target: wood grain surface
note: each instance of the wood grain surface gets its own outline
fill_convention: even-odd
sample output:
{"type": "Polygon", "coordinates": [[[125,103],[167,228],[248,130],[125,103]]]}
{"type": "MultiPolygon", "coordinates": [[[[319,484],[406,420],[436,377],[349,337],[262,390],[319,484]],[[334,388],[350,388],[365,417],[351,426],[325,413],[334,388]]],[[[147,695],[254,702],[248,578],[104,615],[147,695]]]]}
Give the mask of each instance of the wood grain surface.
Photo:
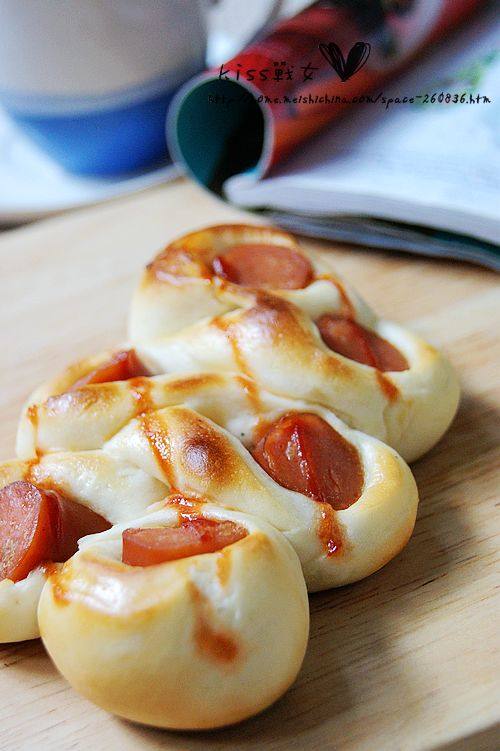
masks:
{"type": "MultiPolygon", "coordinates": [[[[396,750],[436,749],[482,751],[500,748],[499,717],[498,600],[495,596],[498,517],[494,512],[499,476],[499,286],[493,273],[470,266],[303,241],[334,255],[338,268],[381,313],[415,329],[447,352],[460,374],[464,396],[455,423],[440,444],[413,467],[422,497],[415,532],[406,549],[380,572],[359,584],[311,596],[311,640],[303,668],[294,686],[275,706],[256,718],[226,730],[202,734],[172,733],[144,728],[110,716],[78,696],[56,672],[38,641],[0,647],[0,749],[17,749],[161,749],[181,751],[240,749],[251,751],[396,750]]],[[[127,199],[6,233],[0,239],[0,328],[2,365],[0,375],[0,459],[13,457],[15,427],[21,404],[33,387],[67,363],[123,339],[129,298],[143,264],[173,235],[210,223],[255,217],[238,212],[183,181],[127,199]]]]}

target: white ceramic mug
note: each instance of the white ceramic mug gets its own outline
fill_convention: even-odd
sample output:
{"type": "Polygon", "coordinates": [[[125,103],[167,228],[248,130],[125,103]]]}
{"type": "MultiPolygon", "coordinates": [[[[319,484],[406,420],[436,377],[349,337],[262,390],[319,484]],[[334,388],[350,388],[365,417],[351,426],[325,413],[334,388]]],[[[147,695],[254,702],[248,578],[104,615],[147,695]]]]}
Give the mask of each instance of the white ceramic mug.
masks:
{"type": "MultiPolygon", "coordinates": [[[[205,66],[207,42],[207,0],[0,0],[0,103],[17,124],[56,160],[69,170],[81,174],[117,174],[146,168],[166,157],[165,118],[169,102],[179,86],[205,66]]],[[[266,22],[274,15],[279,4],[275,2],[267,10],[266,22]]]]}

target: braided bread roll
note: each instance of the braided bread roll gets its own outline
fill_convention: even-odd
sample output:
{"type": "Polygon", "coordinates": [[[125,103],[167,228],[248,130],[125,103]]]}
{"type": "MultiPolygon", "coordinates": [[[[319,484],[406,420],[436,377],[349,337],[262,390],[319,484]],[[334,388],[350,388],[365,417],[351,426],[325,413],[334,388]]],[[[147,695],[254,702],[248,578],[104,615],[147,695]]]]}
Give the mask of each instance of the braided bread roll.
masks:
{"type": "Polygon", "coordinates": [[[370,574],[389,561],[406,543],[414,527],[418,498],[414,479],[407,465],[395,451],[374,438],[351,429],[324,407],[268,393],[244,375],[224,374],[143,376],[105,383],[89,383],[64,393],[71,377],[81,379],[108,369],[114,355],[106,353],[74,367],[37,392],[37,398],[55,394],[26,408],[19,427],[18,452],[22,458],[51,457],[51,452],[100,452],[127,467],[133,467],[165,485],[165,493],[178,492],[207,499],[220,506],[250,514],[273,525],[287,537],[299,556],[308,588],[313,591],[349,583],[370,574]]]}
{"type": "Polygon", "coordinates": [[[238,722],[268,707],[291,685],[300,669],[307,643],[309,622],[307,594],[298,559],[283,536],[267,524],[253,517],[204,504],[195,509],[196,518],[233,526],[240,530],[240,539],[216,551],[147,566],[124,564],[125,536],[131,532],[160,531],[178,523],[179,513],[192,517],[193,505],[166,506],[128,525],[117,525],[107,532],[82,540],[80,551],[49,579],[43,590],[38,614],[43,642],[59,670],[78,691],[103,708],[128,719],[155,726],[179,729],[207,729],[238,722]]]}
{"type": "Polygon", "coordinates": [[[378,438],[384,438],[412,459],[430,447],[446,428],[456,407],[458,388],[449,364],[428,345],[394,324],[378,320],[365,304],[344,286],[321,257],[304,255],[289,235],[265,228],[230,226],[197,232],[171,244],[149,267],[132,304],[131,333],[133,344],[77,363],[32,393],[22,413],[17,440],[17,459],[0,466],[0,641],[34,638],[40,629],[46,647],[66,679],[98,705],[124,717],[156,726],[183,729],[212,728],[242,720],[270,705],[293,682],[304,656],[308,629],[306,586],[312,591],[355,581],[377,570],[401,550],[413,530],[418,500],[414,479],[403,458],[378,438]]]}
{"type": "Polygon", "coordinates": [[[447,429],[455,413],[459,395],[457,380],[448,361],[429,344],[397,324],[379,319],[357,295],[335,273],[326,257],[302,250],[291,235],[271,228],[241,225],[222,225],[191,233],[169,244],[148,266],[132,301],[129,335],[139,357],[153,373],[207,371],[244,373],[275,393],[320,404],[334,411],[346,423],[378,438],[395,448],[408,461],[414,460],[431,448],[447,429]]]}

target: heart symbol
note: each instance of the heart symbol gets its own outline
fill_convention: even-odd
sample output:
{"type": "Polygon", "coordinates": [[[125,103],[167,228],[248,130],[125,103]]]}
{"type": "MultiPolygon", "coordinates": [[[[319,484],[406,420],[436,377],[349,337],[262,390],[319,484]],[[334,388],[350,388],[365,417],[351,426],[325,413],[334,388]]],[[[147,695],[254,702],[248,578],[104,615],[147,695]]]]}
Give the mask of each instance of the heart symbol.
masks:
{"type": "Polygon", "coordinates": [[[331,42],[329,44],[319,43],[319,49],[322,55],[337,73],[342,81],[346,81],[365,65],[370,54],[371,48],[370,43],[360,42],[356,42],[350,50],[346,61],[337,43],[331,42]]]}

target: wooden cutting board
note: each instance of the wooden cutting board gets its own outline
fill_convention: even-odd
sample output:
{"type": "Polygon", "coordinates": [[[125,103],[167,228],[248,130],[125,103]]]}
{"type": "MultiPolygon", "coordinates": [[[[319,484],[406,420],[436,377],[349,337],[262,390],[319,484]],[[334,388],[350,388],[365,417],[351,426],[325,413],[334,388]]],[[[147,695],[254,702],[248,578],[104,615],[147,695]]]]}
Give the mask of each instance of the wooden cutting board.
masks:
{"type": "MultiPolygon", "coordinates": [[[[495,570],[495,535],[500,525],[492,512],[498,489],[499,402],[498,397],[500,292],[495,274],[463,264],[420,259],[303,241],[334,255],[338,268],[381,313],[411,327],[448,352],[460,375],[464,397],[451,431],[430,454],[413,466],[422,498],[415,532],[407,548],[380,572],[359,584],[311,596],[312,617],[310,646],[300,676],[286,696],[267,712],[234,728],[203,734],[171,733],[144,728],[114,718],[79,697],[55,671],[39,642],[0,647],[0,749],[162,749],[181,751],[208,749],[291,750],[482,750],[500,748],[499,718],[498,599],[494,600],[495,570]]],[[[34,386],[69,362],[123,339],[129,298],[142,266],[159,247],[178,233],[209,223],[256,218],[233,210],[191,184],[181,181],[131,198],[1,235],[0,240],[0,328],[2,363],[0,378],[0,458],[12,457],[16,421],[23,400],[34,386]]]]}

